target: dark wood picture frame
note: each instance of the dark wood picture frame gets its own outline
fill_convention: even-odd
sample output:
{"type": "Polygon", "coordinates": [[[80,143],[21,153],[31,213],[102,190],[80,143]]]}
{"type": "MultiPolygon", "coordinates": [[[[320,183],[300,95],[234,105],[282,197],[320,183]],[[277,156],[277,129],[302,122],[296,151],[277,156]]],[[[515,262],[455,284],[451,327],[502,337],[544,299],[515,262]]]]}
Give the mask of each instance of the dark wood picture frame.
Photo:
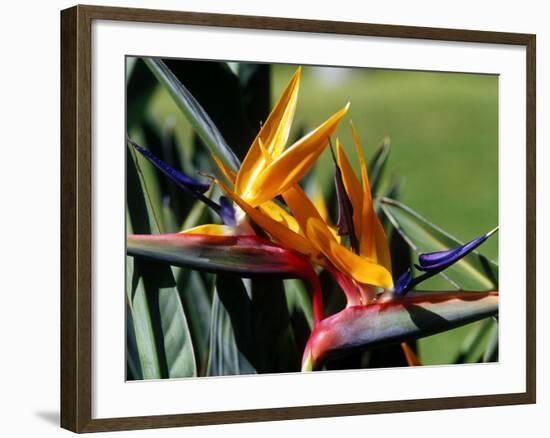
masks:
{"type": "Polygon", "coordinates": [[[535,170],[535,85],[536,36],[531,34],[510,33],[295,19],[104,7],[80,5],[61,11],[61,426],[75,432],[88,432],[295,419],[458,408],[535,403],[536,399],[535,240],[535,170]],[[93,20],[107,20],[178,24],[339,34],[517,45],[526,47],[526,122],[527,165],[526,304],[527,315],[526,322],[526,391],[522,393],[344,404],[169,415],[92,419],[92,323],[91,250],[92,246],[91,199],[92,164],[91,149],[91,25],[93,20]]]}

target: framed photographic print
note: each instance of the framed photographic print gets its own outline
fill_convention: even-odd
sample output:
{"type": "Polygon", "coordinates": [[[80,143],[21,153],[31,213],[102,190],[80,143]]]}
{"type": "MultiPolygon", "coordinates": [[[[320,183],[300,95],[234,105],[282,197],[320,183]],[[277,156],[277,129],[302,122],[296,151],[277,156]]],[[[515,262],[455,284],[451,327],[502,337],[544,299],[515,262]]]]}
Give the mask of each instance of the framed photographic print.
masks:
{"type": "Polygon", "coordinates": [[[522,34],[88,6],[76,6],[61,12],[62,203],[61,378],[61,426],[77,432],[135,429],[533,403],[535,399],[535,35],[522,34]]]}

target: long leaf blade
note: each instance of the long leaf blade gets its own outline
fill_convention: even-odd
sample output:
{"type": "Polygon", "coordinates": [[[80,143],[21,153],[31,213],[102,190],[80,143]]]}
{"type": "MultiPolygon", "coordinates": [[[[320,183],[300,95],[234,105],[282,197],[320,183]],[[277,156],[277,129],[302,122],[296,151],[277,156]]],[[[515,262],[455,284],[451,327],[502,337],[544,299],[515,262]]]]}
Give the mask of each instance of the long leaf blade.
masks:
{"type": "Polygon", "coordinates": [[[390,143],[388,138],[385,138],[382,143],[378,148],[373,156],[369,162],[368,167],[369,183],[370,181],[371,190],[373,194],[377,194],[380,187],[380,185],[388,159],[390,151],[390,143]]]}
{"type": "MultiPolygon", "coordinates": [[[[200,104],[203,109],[208,115],[228,145],[238,158],[243,159],[255,136],[256,132],[261,125],[259,121],[251,126],[247,119],[246,103],[244,93],[238,77],[232,70],[226,62],[186,60],[168,58],[162,60],[168,68],[200,104]]],[[[261,90],[269,96],[269,83],[265,82],[266,90],[261,90]]],[[[261,121],[265,121],[267,117],[262,114],[261,121]]],[[[204,148],[202,140],[199,144],[204,148]]]]}
{"type": "MultiPolygon", "coordinates": [[[[150,310],[146,291],[138,268],[134,269],[135,262],[131,257],[127,257],[127,266],[126,271],[127,279],[126,284],[128,304],[128,311],[130,312],[133,325],[132,329],[135,334],[136,343],[136,347],[143,379],[158,379],[162,377],[161,369],[150,310]]],[[[132,349],[127,346],[127,355],[132,354],[132,349]]],[[[134,359],[127,358],[130,363],[134,359]]]]}
{"type": "Polygon", "coordinates": [[[179,378],[196,376],[196,365],[192,341],[187,321],[170,266],[137,259],[133,259],[143,282],[152,326],[160,365],[162,378],[179,378]]]}
{"type": "Polygon", "coordinates": [[[154,266],[158,274],[162,276],[164,281],[168,281],[167,286],[158,285],[158,299],[159,313],[162,331],[162,338],[167,367],[168,377],[172,378],[195,377],[197,374],[196,363],[191,336],[187,320],[180,297],[178,293],[173,275],[169,267],[163,266],[154,266]]]}
{"type": "MultiPolygon", "coordinates": [[[[141,379],[158,379],[162,377],[161,365],[154,330],[149,302],[143,280],[138,263],[130,257],[126,257],[126,281],[127,311],[129,315],[126,320],[131,322],[133,327],[127,327],[126,331],[133,331],[136,343],[135,349],[141,370],[141,379]]],[[[135,162],[127,154],[128,202],[126,225],[128,233],[134,228],[145,230],[150,230],[154,223],[154,218],[147,206],[147,199],[141,191],[132,189],[142,186],[135,162]]],[[[133,355],[133,346],[129,343],[126,347],[127,363],[129,364],[136,359],[133,355]]],[[[133,374],[134,378],[140,377],[139,374],[133,374]]]]}
{"type": "MultiPolygon", "coordinates": [[[[127,257],[127,299],[133,323],[138,353],[144,379],[191,377],[196,375],[195,358],[189,328],[171,269],[167,266],[127,257]]],[[[159,226],[157,215],[153,214],[152,205],[144,176],[140,171],[135,156],[127,153],[128,200],[127,231],[158,232],[159,226]]]]}
{"type": "Polygon", "coordinates": [[[236,172],[240,166],[240,162],[206,112],[194,97],[172,72],[161,59],[155,58],[142,58],[162,85],[165,86],[174,100],[191,124],[201,139],[213,154],[217,155],[230,169],[236,172]]]}
{"type": "Polygon", "coordinates": [[[257,372],[253,364],[256,360],[256,352],[254,348],[254,332],[252,324],[253,319],[252,302],[240,278],[228,276],[220,276],[216,279],[213,297],[210,344],[207,371],[208,376],[256,374],[257,372]]]}
{"type": "Polygon", "coordinates": [[[479,361],[483,357],[483,353],[488,342],[489,335],[492,331],[495,324],[494,318],[488,318],[472,326],[465,338],[453,363],[474,363],[479,361]]]}
{"type": "Polygon", "coordinates": [[[172,270],[176,271],[175,276],[180,297],[184,307],[193,344],[194,351],[197,364],[197,371],[199,376],[205,375],[208,356],[208,348],[210,336],[211,315],[212,299],[209,290],[209,278],[205,279],[203,275],[197,271],[173,267],[172,270]]]}
{"type": "MultiPolygon", "coordinates": [[[[407,243],[417,254],[454,248],[464,244],[427,220],[404,204],[388,198],[384,198],[380,200],[382,210],[407,243]]],[[[498,265],[478,252],[474,251],[441,273],[446,278],[458,289],[469,290],[485,290],[498,289],[498,265]]]]}
{"type": "Polygon", "coordinates": [[[234,276],[218,275],[215,288],[212,315],[210,354],[208,364],[208,375],[234,375],[298,371],[299,355],[293,335],[284,292],[278,281],[258,279],[246,282],[234,276]]]}
{"type": "Polygon", "coordinates": [[[127,306],[126,311],[126,359],[127,365],[126,380],[143,380],[143,374],[140,363],[134,324],[131,311],[127,306]]]}

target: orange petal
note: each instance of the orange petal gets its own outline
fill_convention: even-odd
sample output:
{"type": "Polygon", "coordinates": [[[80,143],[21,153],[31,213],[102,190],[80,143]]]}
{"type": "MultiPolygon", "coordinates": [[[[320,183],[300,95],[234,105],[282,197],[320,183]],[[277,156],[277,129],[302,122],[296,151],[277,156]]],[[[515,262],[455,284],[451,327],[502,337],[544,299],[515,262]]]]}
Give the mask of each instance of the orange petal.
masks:
{"type": "Polygon", "coordinates": [[[288,248],[293,249],[307,256],[314,258],[318,258],[318,251],[313,248],[307,239],[291,230],[286,226],[251,206],[235,193],[231,190],[221,181],[216,181],[229,198],[230,198],[261,228],[276,240],[284,246],[288,248]]]}
{"type": "MultiPolygon", "coordinates": [[[[318,219],[320,223],[328,229],[327,225],[314,205],[309,199],[301,187],[297,185],[294,185],[282,194],[284,200],[304,233],[307,235],[307,223],[308,219],[313,218],[318,219]]],[[[315,245],[315,241],[311,243],[315,245]]]]}
{"type": "Polygon", "coordinates": [[[405,357],[409,366],[421,366],[422,364],[414,352],[405,341],[400,344],[405,355],[405,357]]]}
{"type": "Polygon", "coordinates": [[[323,151],[329,139],[334,133],[339,123],[347,112],[349,104],[334,114],[316,129],[300,139],[296,143],[286,150],[263,170],[255,179],[253,183],[249,185],[249,190],[243,196],[251,205],[256,206],[279,195],[299,181],[312,166],[323,151]]]}
{"type": "Polygon", "coordinates": [[[242,234],[237,227],[233,227],[225,225],[211,224],[205,224],[188,229],[180,232],[179,234],[196,234],[218,236],[226,236],[237,235],[242,234]]]}
{"type": "Polygon", "coordinates": [[[238,173],[235,187],[237,193],[244,194],[248,192],[255,179],[268,163],[265,158],[260,145],[260,141],[272,158],[276,158],[283,150],[287,141],[296,107],[301,72],[301,68],[299,67],[289,82],[251,146],[244,160],[238,173]]]}
{"type": "Polygon", "coordinates": [[[258,145],[262,154],[262,156],[267,164],[271,163],[273,161],[273,157],[271,156],[269,152],[265,147],[261,138],[259,136],[258,141],[258,145]]]}
{"type": "Polygon", "coordinates": [[[375,242],[376,250],[377,262],[383,265],[388,271],[392,272],[391,255],[388,242],[383,226],[375,212],[373,213],[374,219],[374,230],[375,242]]]}
{"type": "Polygon", "coordinates": [[[259,208],[262,212],[278,222],[282,223],[284,225],[296,233],[300,233],[300,227],[298,223],[294,217],[290,214],[282,207],[273,201],[269,201],[260,205],[259,208]]]}
{"type": "Polygon", "coordinates": [[[391,273],[386,268],[363,256],[357,255],[343,246],[336,242],[324,223],[320,220],[316,218],[310,218],[307,223],[307,234],[314,243],[319,246],[326,257],[341,271],[346,273],[359,282],[362,283],[385,288],[391,288],[393,284],[391,273]]]}
{"type": "Polygon", "coordinates": [[[352,124],[352,132],[360,163],[362,178],[366,183],[362,187],[354,172],[341,144],[338,139],[336,145],[337,149],[338,161],[342,174],[343,181],[354,210],[353,215],[354,224],[359,238],[362,243],[361,248],[361,254],[371,258],[381,264],[391,272],[391,257],[387,239],[382,225],[379,219],[374,212],[367,171],[364,158],[356,130],[352,124]],[[374,237],[374,247],[369,247],[370,243],[363,242],[373,235],[374,237]],[[363,225],[365,229],[367,236],[363,236],[363,225]]]}
{"type": "Polygon", "coordinates": [[[361,170],[362,186],[363,201],[361,213],[361,227],[359,232],[360,248],[360,253],[370,258],[377,259],[376,249],[375,234],[374,230],[375,226],[375,214],[373,209],[372,198],[366,165],[361,145],[360,144],[357,132],[353,124],[351,126],[353,139],[355,144],[361,170]]]}
{"type": "Polygon", "coordinates": [[[329,215],[326,203],[322,192],[318,189],[317,189],[314,194],[313,199],[313,203],[319,214],[323,220],[327,223],[329,222],[329,215]]]}
{"type": "Polygon", "coordinates": [[[371,191],[368,176],[367,168],[362,149],[359,139],[358,134],[352,122],[351,126],[353,138],[360,165],[362,181],[363,196],[368,198],[372,200],[371,191]]]}
{"type": "Polygon", "coordinates": [[[345,153],[341,143],[338,138],[336,142],[336,147],[338,160],[338,164],[340,168],[345,188],[353,208],[353,219],[356,232],[359,236],[361,229],[361,216],[363,200],[362,188],[345,153]]]}
{"type": "Polygon", "coordinates": [[[236,173],[227,167],[216,155],[212,153],[211,156],[215,163],[218,167],[222,173],[227,179],[230,183],[235,184],[236,177],[236,173]]]}
{"type": "Polygon", "coordinates": [[[319,214],[323,220],[327,225],[334,236],[338,242],[341,242],[341,237],[338,233],[336,229],[331,222],[329,214],[323,194],[320,190],[316,190],[316,191],[313,197],[313,204],[317,210],[319,214]]]}

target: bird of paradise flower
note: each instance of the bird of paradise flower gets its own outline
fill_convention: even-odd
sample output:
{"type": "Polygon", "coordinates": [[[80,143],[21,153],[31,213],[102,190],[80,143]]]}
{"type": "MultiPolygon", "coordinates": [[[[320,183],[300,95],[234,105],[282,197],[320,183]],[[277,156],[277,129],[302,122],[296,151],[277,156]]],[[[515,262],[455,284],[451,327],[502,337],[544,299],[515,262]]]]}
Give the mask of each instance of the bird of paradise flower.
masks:
{"type": "MultiPolygon", "coordinates": [[[[203,202],[219,216],[223,224],[205,224],[173,234],[129,235],[127,239],[127,254],[209,272],[237,274],[244,277],[265,276],[303,279],[312,293],[313,327],[302,356],[302,371],[318,370],[327,358],[353,350],[369,348],[386,343],[400,342],[409,365],[419,365],[420,361],[405,341],[453,328],[483,318],[496,315],[498,311],[498,291],[427,293],[409,292],[418,284],[450,267],[483,243],[496,229],[456,248],[420,255],[416,267],[422,274],[414,279],[409,269],[394,282],[389,245],[382,224],[375,211],[366,164],[357,132],[351,123],[351,129],[360,170],[360,179],[355,173],[339,139],[334,150],[331,139],[350,108],[348,103],[313,130],[286,148],[297,104],[301,73],[298,67],[250,147],[241,165],[231,153],[223,155],[211,154],[223,177],[206,176],[210,183],[200,182],[175,170],[130,139],[129,143],[150,162],[190,195],[203,202]],[[339,211],[337,225],[331,224],[322,206],[310,200],[298,183],[328,146],[332,154],[339,211]],[[325,315],[321,288],[318,276],[318,269],[329,271],[346,297],[346,308],[332,315],[325,315]],[[420,324],[411,314],[418,308],[437,314],[439,318],[428,318],[420,324]],[[224,193],[217,202],[205,195],[211,184],[217,185],[224,193]]],[[[157,72],[169,74],[158,60],[157,72]]],[[[200,107],[192,96],[188,96],[193,105],[200,107]]]]}

